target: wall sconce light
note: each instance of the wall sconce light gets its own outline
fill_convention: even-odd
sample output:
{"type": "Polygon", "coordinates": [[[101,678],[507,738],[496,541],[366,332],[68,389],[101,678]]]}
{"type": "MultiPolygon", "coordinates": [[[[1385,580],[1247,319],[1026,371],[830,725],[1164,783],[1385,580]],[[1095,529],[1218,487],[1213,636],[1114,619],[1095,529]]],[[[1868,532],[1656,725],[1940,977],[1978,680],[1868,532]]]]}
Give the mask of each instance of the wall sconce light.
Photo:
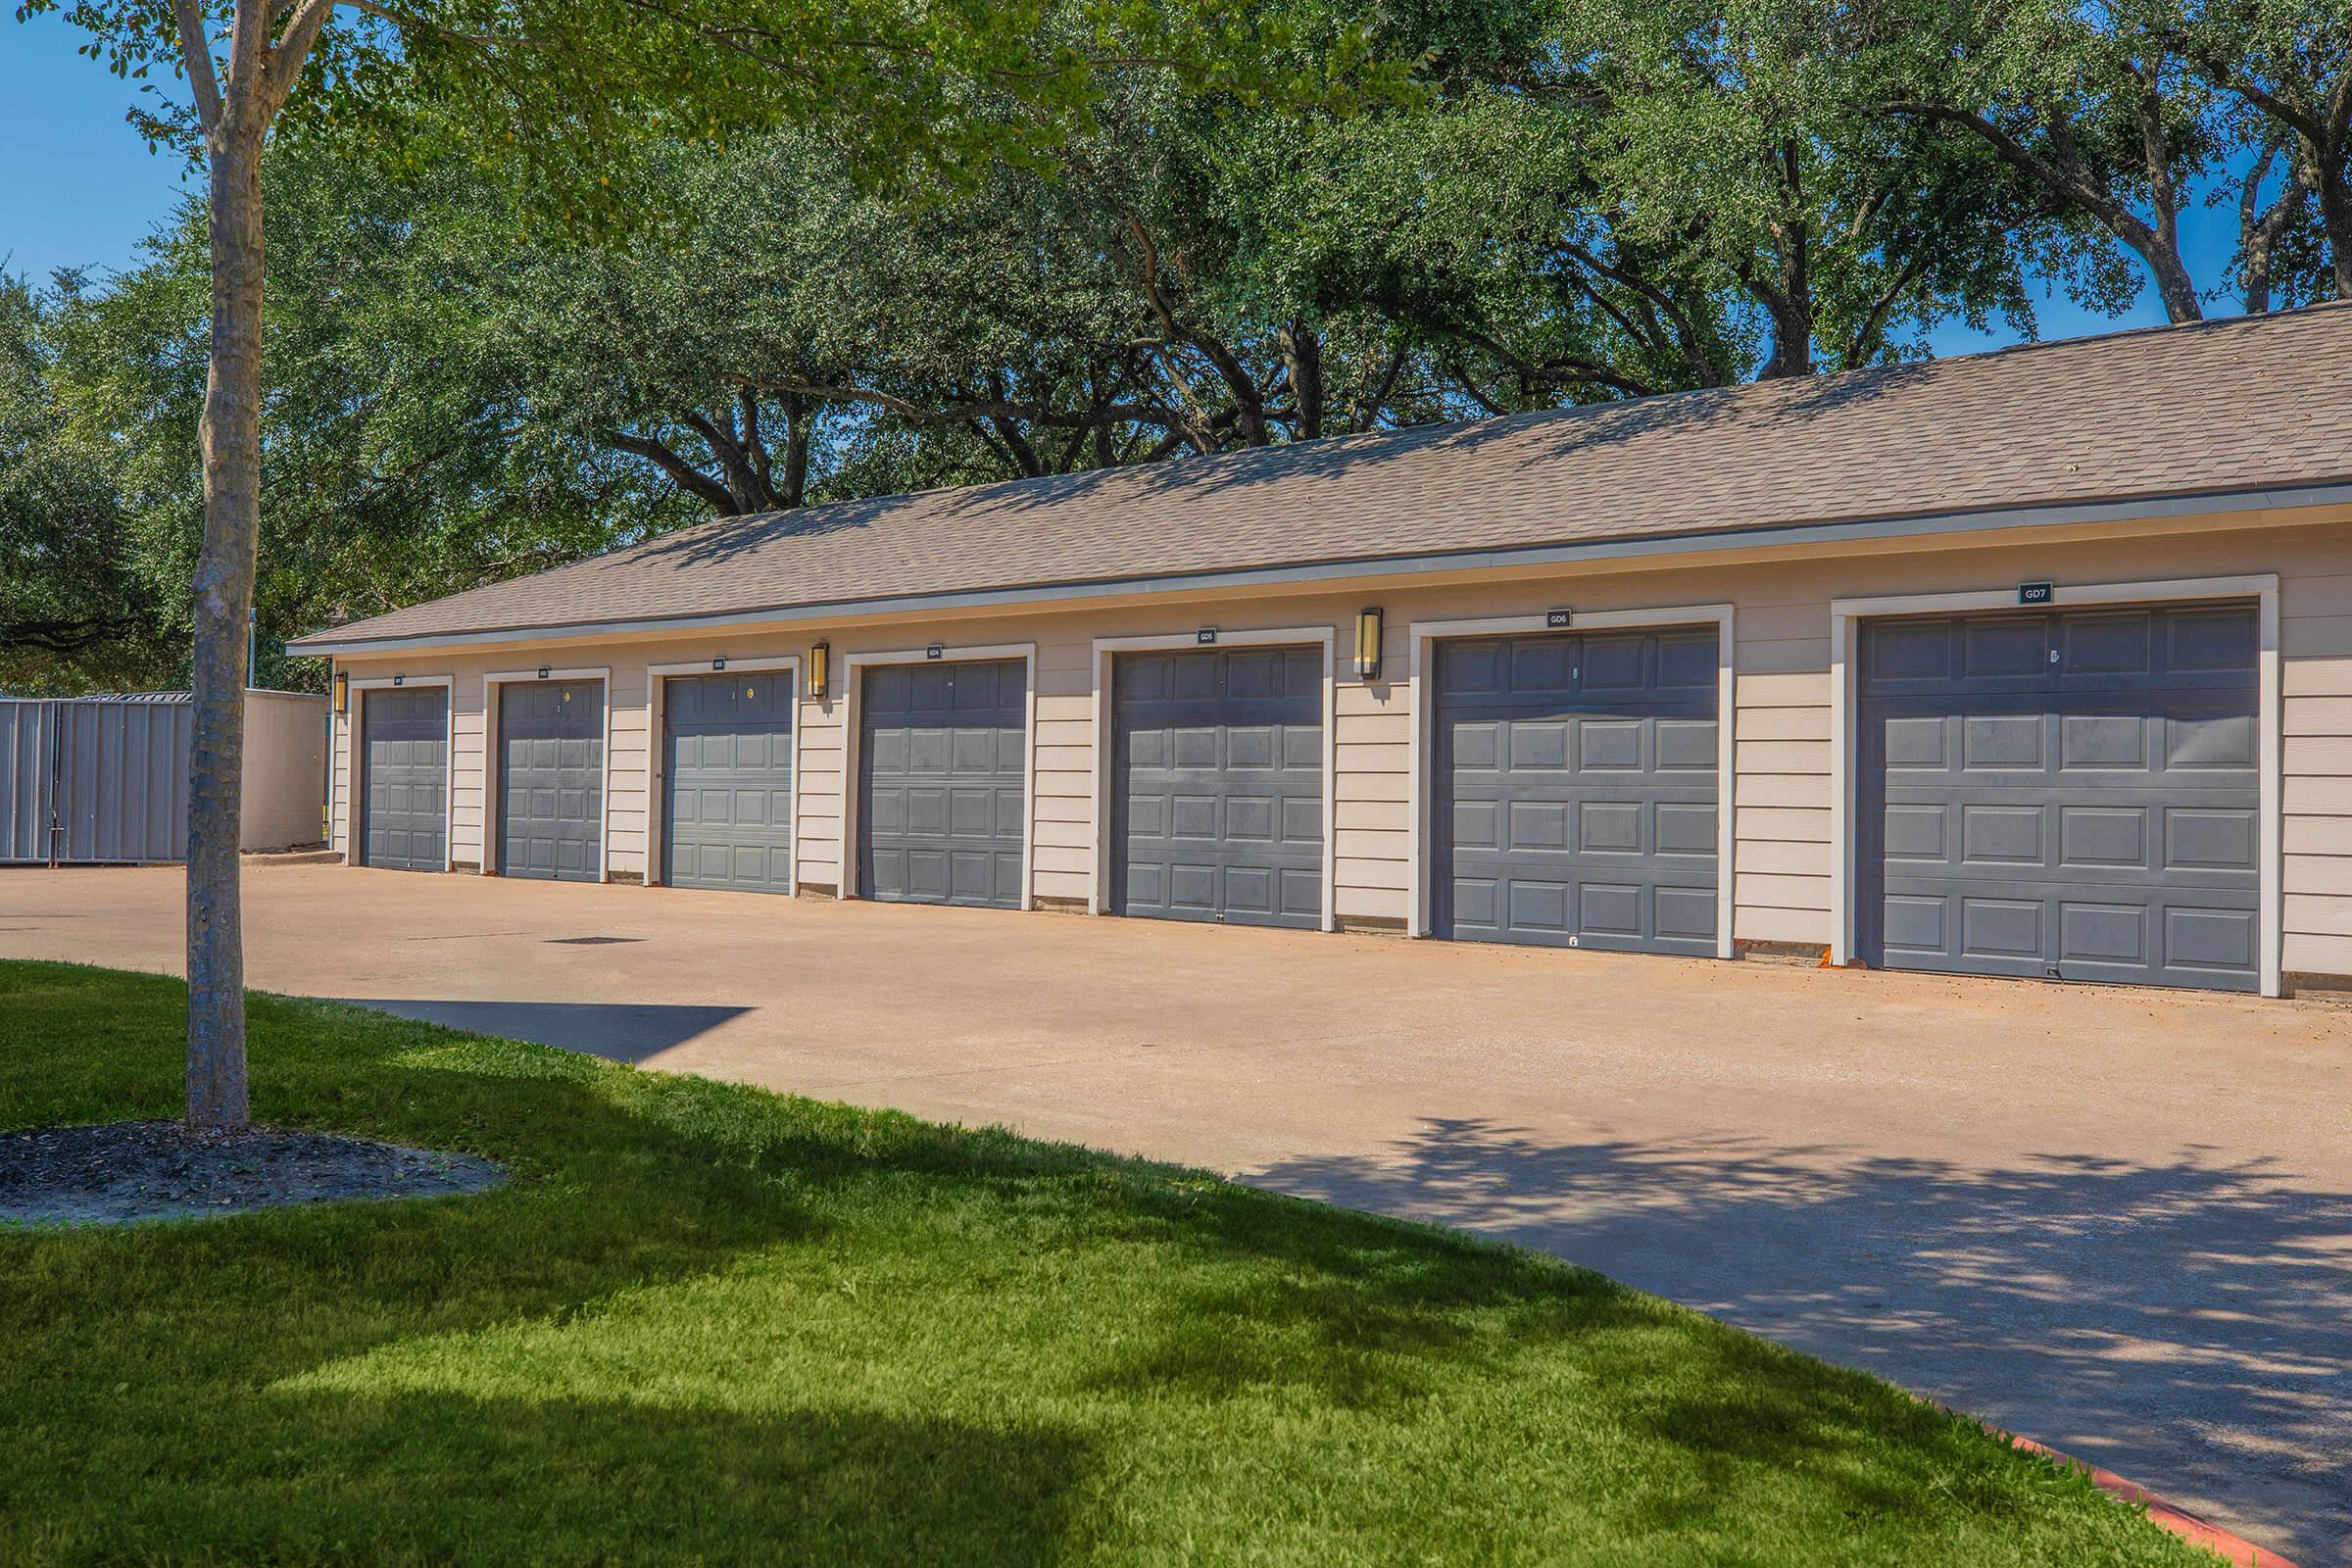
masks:
{"type": "Polygon", "coordinates": [[[335,714],[339,716],[347,715],[349,707],[349,676],[347,671],[337,669],[332,677],[332,704],[335,714]]]}
{"type": "Polygon", "coordinates": [[[829,643],[820,640],[811,645],[808,655],[808,691],[810,697],[821,700],[828,695],[829,660],[829,643]]]}
{"type": "Polygon", "coordinates": [[[1383,610],[1376,607],[1361,610],[1356,617],[1353,664],[1354,673],[1361,679],[1376,680],[1380,677],[1382,659],[1383,610]]]}

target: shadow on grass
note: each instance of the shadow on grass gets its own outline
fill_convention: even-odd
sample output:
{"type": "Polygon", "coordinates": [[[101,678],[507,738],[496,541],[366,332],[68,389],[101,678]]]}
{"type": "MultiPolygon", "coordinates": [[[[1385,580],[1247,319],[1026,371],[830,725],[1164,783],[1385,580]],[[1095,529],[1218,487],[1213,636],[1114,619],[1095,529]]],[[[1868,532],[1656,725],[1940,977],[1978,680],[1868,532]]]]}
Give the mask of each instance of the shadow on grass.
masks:
{"type": "Polygon", "coordinates": [[[498,1560],[484,1537],[514,1544],[508,1561],[757,1562],[777,1565],[1033,1563],[1047,1560],[1063,1532],[1068,1491],[1084,1465],[1083,1446],[1054,1433],[858,1411],[762,1412],[670,1407],[641,1399],[490,1398],[416,1393],[383,1397],[279,1394],[269,1424],[182,1485],[125,1487],[104,1529],[34,1539],[32,1557],[105,1556],[122,1540],[196,1544],[220,1560],[253,1562],[331,1558],[366,1563],[498,1560]]]}

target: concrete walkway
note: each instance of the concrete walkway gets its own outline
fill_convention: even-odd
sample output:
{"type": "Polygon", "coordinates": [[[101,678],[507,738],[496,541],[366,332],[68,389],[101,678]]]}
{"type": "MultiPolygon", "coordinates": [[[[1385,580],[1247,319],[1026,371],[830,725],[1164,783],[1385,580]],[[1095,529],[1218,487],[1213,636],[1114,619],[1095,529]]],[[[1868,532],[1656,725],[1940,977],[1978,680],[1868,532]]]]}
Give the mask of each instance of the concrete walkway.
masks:
{"type": "MultiPolygon", "coordinates": [[[[252,983],[690,1071],[1206,1165],[1266,1187],[1457,1225],[1548,1250],[1836,1361],[1854,1364],[2117,1471],[2308,1567],[2352,1559],[2352,1009],[2310,1004],[1904,976],[614,887],[578,887],[255,862],[247,876],[252,983]]],[[[177,871],[0,871],[0,956],[58,957],[178,972],[182,955],[177,871]]]]}

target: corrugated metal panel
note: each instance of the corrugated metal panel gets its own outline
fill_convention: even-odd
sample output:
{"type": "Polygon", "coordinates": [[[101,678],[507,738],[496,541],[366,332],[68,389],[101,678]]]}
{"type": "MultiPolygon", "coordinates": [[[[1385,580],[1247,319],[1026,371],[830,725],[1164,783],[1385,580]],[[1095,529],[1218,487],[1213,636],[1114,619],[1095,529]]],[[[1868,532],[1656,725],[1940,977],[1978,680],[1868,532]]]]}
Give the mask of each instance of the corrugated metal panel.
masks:
{"type": "Polygon", "coordinates": [[[140,862],[184,860],[187,835],[186,781],[193,710],[184,693],[116,698],[0,701],[0,767],[5,769],[5,800],[0,800],[0,859],[38,862],[140,862]]]}
{"type": "Polygon", "coordinates": [[[51,782],[54,773],[55,703],[0,700],[0,862],[46,862],[50,855],[51,782]]]}

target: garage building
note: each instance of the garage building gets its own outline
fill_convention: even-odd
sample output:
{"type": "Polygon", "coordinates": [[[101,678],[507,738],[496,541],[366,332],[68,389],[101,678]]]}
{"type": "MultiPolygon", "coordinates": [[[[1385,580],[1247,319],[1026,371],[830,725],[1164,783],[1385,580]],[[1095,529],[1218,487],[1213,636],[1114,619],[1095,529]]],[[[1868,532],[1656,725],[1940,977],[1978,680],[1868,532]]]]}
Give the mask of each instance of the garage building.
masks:
{"type": "Polygon", "coordinates": [[[294,647],[335,659],[334,843],[358,865],[1053,910],[1723,957],[1763,950],[1942,972],[2278,992],[2352,975],[2352,305],[2028,347],[1843,376],[1754,385],[727,520],[311,636],[294,647]]]}

